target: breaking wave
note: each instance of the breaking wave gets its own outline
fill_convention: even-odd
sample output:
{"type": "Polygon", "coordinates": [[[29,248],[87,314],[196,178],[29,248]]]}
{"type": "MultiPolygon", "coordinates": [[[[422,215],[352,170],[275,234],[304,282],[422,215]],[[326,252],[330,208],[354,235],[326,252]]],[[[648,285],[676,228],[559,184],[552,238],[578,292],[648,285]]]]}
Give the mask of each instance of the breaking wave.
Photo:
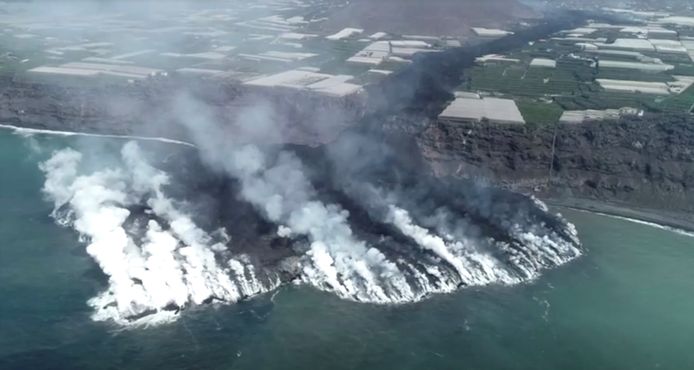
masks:
{"type": "MultiPolygon", "coordinates": [[[[302,246],[294,249],[294,275],[284,279],[279,267],[258,264],[256,256],[238,252],[226,229],[204,230],[179,202],[166,195],[171,180],[169,174],[150,165],[136,143],[123,145],[117,165],[92,171],[86,171],[82,154],[69,148],[56,152],[40,166],[46,177],[43,192],[54,205],[53,217],[59,224],[75,228],[86,245],[86,250],[108,278],[108,287],[87,303],[94,309],[93,320],[112,320],[121,325],[153,324],[176,319],[181,309],[210,302],[230,303],[275,289],[283,282],[293,281],[308,284],[350,300],[386,304],[418,301],[430,294],[450,292],[460,287],[493,284],[515,284],[537,277],[542,269],[558,266],[581,254],[575,228],[563,221],[561,231],[542,223],[529,225],[507,220],[501,226],[505,236],[499,239],[467,235],[460,219],[444,207],[425,218],[407,202],[399,202],[398,197],[378,191],[369,196],[370,206],[364,206],[370,219],[385,226],[398,242],[389,244],[365,239],[362,232],[355,232],[350,213],[338,202],[323,201],[307,176],[300,160],[291,152],[283,151],[272,157],[252,145],[238,147],[220,167],[240,184],[239,198],[253,205],[264,219],[275,225],[274,235],[302,246]]],[[[544,206],[536,200],[534,206],[545,212],[544,206]]]]}

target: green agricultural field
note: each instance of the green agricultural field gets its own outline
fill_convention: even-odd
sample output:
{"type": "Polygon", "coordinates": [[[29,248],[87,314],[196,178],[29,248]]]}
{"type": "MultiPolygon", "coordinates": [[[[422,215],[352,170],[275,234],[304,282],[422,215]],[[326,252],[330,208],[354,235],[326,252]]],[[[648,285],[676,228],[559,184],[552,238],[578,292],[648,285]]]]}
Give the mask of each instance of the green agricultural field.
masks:
{"type": "Polygon", "coordinates": [[[313,65],[319,66],[324,73],[346,74],[350,74],[354,75],[362,73],[369,69],[369,66],[356,65],[345,62],[345,61],[364,48],[365,44],[357,42],[351,40],[333,41],[322,39],[313,39],[304,42],[304,50],[320,55],[309,62],[313,65]]]}
{"type": "Polygon", "coordinates": [[[674,70],[672,72],[673,75],[679,75],[694,76],[694,65],[690,63],[686,64],[680,64],[676,65],[674,70]]]}
{"type": "Polygon", "coordinates": [[[692,112],[692,108],[694,108],[694,85],[678,95],[665,98],[663,101],[656,105],[657,109],[659,109],[665,112],[692,112]]]}
{"type": "Polygon", "coordinates": [[[472,68],[468,74],[466,89],[473,91],[497,92],[510,95],[528,97],[540,97],[550,95],[558,95],[571,94],[578,89],[581,82],[570,72],[559,68],[550,68],[530,67],[522,65],[505,66],[501,65],[490,65],[472,68]]]}
{"type": "Polygon", "coordinates": [[[563,109],[557,104],[553,102],[550,103],[528,99],[518,99],[516,102],[521,113],[526,122],[530,124],[538,124],[542,125],[549,124],[557,123],[563,112],[563,109]]]}
{"type": "Polygon", "coordinates": [[[664,96],[635,93],[628,93],[608,92],[596,85],[587,85],[579,93],[573,96],[566,96],[556,97],[555,100],[564,110],[605,109],[615,109],[625,107],[630,107],[639,108],[654,112],[690,112],[694,103],[694,87],[691,87],[680,95],[668,96],[664,96]]]}
{"type": "MultiPolygon", "coordinates": [[[[545,124],[557,122],[563,110],[608,109],[616,109],[624,107],[633,107],[655,112],[690,112],[694,104],[694,87],[677,96],[663,96],[634,93],[607,92],[594,81],[598,79],[630,80],[648,82],[670,82],[675,81],[674,75],[694,76],[694,65],[685,56],[674,54],[653,54],[674,65],[676,69],[666,72],[644,72],[633,70],[610,68],[595,68],[591,66],[592,54],[583,52],[574,45],[558,40],[548,40],[529,45],[508,55],[509,58],[519,59],[520,63],[489,63],[471,68],[466,72],[464,89],[470,91],[478,91],[502,95],[515,99],[526,121],[538,124],[545,124]],[[529,67],[530,60],[537,57],[541,57],[557,60],[557,68],[529,67]],[[542,102],[551,97],[553,104],[542,102]]],[[[590,37],[605,37],[612,39],[620,35],[612,30],[604,30],[590,37]]],[[[604,59],[636,61],[632,56],[609,55],[604,59]]]]}
{"type": "Polygon", "coordinates": [[[620,69],[616,68],[600,68],[596,76],[599,79],[605,79],[628,80],[650,82],[671,82],[676,80],[669,74],[665,73],[650,73],[633,70],[620,69]]]}

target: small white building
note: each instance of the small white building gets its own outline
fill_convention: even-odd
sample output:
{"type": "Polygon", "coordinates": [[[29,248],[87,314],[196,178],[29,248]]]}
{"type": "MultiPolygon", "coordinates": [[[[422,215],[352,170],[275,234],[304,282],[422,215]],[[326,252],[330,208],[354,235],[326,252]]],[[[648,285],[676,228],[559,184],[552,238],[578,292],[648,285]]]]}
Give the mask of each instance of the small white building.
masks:
{"type": "Polygon", "coordinates": [[[559,121],[560,123],[573,124],[581,123],[589,121],[615,120],[625,116],[634,116],[643,114],[643,111],[635,108],[624,107],[619,109],[595,110],[586,110],[564,111],[559,121]]]}
{"type": "Polygon", "coordinates": [[[627,93],[638,93],[656,95],[670,95],[670,90],[668,84],[661,82],[652,82],[634,81],[624,80],[602,79],[597,79],[598,84],[607,91],[627,93]]]}
{"type": "Polygon", "coordinates": [[[313,34],[309,34],[293,32],[287,32],[280,35],[279,38],[287,40],[303,40],[317,37],[317,35],[313,34]]]}
{"type": "Polygon", "coordinates": [[[349,38],[360,34],[364,32],[364,30],[363,29],[351,28],[346,28],[334,34],[327,36],[326,35],[326,39],[333,40],[340,40],[349,38]]]}
{"type": "Polygon", "coordinates": [[[649,40],[636,38],[618,38],[612,43],[597,43],[595,44],[602,48],[613,49],[628,50],[643,51],[655,51],[655,47],[649,40]]]}
{"type": "Polygon", "coordinates": [[[475,58],[476,63],[481,63],[483,64],[491,62],[500,62],[515,63],[519,63],[521,59],[509,58],[503,55],[495,54],[488,54],[483,56],[475,58]]]}
{"type": "Polygon", "coordinates": [[[373,40],[377,40],[382,39],[388,36],[388,34],[384,32],[376,32],[369,36],[369,38],[373,40]]]}
{"type": "Polygon", "coordinates": [[[347,75],[333,75],[314,72],[300,69],[296,69],[267,76],[263,76],[243,82],[245,85],[259,87],[276,87],[315,92],[316,93],[334,97],[345,97],[359,92],[363,89],[360,85],[349,83],[353,76],[347,75]]]}
{"type": "Polygon", "coordinates": [[[377,41],[370,44],[353,56],[347,59],[347,62],[358,64],[374,65],[378,65],[391,55],[392,47],[388,41],[377,41]]]}
{"type": "Polygon", "coordinates": [[[626,69],[638,70],[645,72],[663,72],[671,70],[675,68],[674,65],[667,64],[661,63],[653,63],[631,62],[622,61],[604,60],[599,60],[599,68],[626,69]]]}
{"type": "Polygon", "coordinates": [[[81,62],[70,62],[56,67],[46,66],[36,67],[27,71],[31,74],[38,75],[69,76],[94,77],[103,76],[107,76],[132,80],[141,80],[150,77],[163,74],[163,70],[138,66],[132,65],[95,63],[81,62]]]}
{"type": "Polygon", "coordinates": [[[513,34],[513,32],[508,31],[499,29],[495,29],[480,27],[473,27],[472,29],[474,33],[478,36],[483,37],[501,37],[513,34]]]}
{"type": "Polygon", "coordinates": [[[510,99],[490,98],[458,97],[451,103],[446,108],[439,116],[439,119],[457,122],[477,122],[488,121],[492,123],[511,124],[524,124],[525,122],[515,102],[510,99]]]}
{"type": "Polygon", "coordinates": [[[530,63],[530,67],[539,67],[552,68],[556,68],[556,61],[551,59],[543,58],[534,58],[530,63]]]}

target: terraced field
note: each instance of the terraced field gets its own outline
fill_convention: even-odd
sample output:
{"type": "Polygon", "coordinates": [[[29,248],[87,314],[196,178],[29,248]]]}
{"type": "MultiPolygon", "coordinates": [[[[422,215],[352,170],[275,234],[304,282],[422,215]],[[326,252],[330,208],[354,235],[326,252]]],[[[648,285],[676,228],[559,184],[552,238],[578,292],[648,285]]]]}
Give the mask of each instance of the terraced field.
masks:
{"type": "MultiPolygon", "coordinates": [[[[485,93],[514,99],[527,122],[537,124],[551,124],[557,122],[564,110],[607,109],[616,109],[624,107],[632,107],[654,112],[670,112],[674,113],[691,112],[694,107],[694,87],[690,88],[680,95],[663,96],[624,92],[607,92],[595,80],[600,79],[630,80],[648,82],[674,82],[676,75],[694,76],[694,64],[682,55],[660,55],[664,62],[676,65],[673,71],[647,73],[642,71],[610,68],[596,68],[592,62],[595,56],[584,52],[578,47],[563,40],[547,40],[538,42],[507,54],[508,58],[519,59],[518,63],[500,62],[488,62],[469,69],[466,73],[461,90],[485,93]],[[557,68],[529,67],[530,61],[534,58],[545,58],[557,60],[557,68]]],[[[633,56],[602,56],[602,60],[610,60],[637,61],[633,56]]]]}

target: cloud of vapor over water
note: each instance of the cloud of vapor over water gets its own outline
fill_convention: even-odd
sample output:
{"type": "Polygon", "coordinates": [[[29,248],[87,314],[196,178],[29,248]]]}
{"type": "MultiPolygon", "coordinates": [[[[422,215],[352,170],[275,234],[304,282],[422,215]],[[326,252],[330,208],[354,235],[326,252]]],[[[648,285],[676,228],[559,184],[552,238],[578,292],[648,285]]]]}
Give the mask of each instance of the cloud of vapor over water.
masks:
{"type": "MultiPolygon", "coordinates": [[[[542,268],[557,266],[579,255],[575,233],[561,235],[545,224],[533,226],[535,214],[547,213],[525,197],[516,202],[516,210],[502,198],[494,199],[484,192],[465,198],[461,207],[473,212],[499,236],[507,240],[496,241],[493,235],[481,236],[479,229],[458,220],[460,216],[440,204],[432,209],[432,204],[442,201],[445,191],[423,180],[410,181],[405,174],[409,170],[387,158],[400,155],[381,143],[356,135],[347,135],[328,145],[327,161],[334,172],[316,174],[315,163],[309,168],[290,150],[257,143],[274,142],[281,129],[272,119],[277,115],[269,105],[250,105],[232,127],[261,127],[250,136],[242,130],[229,130],[229,123],[223,123],[208,115],[204,103],[182,95],[175,113],[181,125],[187,127],[206,164],[240,181],[240,196],[259,210],[267,220],[277,225],[278,236],[289,238],[308,238],[308,247],[301,261],[301,280],[345,298],[375,303],[399,303],[419,300],[431,293],[450,291],[460,286],[500,283],[513,284],[535,277],[542,268]],[[404,239],[406,244],[388,248],[371,239],[366,241],[355,233],[354,226],[362,230],[364,222],[392,225],[390,231],[404,239]],[[366,211],[370,220],[358,220],[345,208],[351,205],[324,199],[325,189],[317,190],[313,183],[317,178],[345,196],[349,202],[366,211]],[[380,189],[375,183],[390,183],[391,190],[380,189]],[[387,175],[382,176],[384,171],[396,172],[396,176],[387,175]],[[428,258],[421,258],[424,250],[428,258]],[[333,182],[324,178],[333,176],[333,182]],[[436,193],[439,199],[429,196],[436,193]]],[[[559,228],[563,228],[562,221],[548,217],[559,228]]],[[[420,173],[413,178],[429,178],[420,173]]]]}
{"type": "Polygon", "coordinates": [[[422,287],[427,292],[447,291],[459,286],[485,285],[494,283],[515,284],[537,277],[543,269],[558,266],[580,255],[579,242],[574,227],[558,216],[552,215],[544,205],[537,200],[470,181],[457,181],[453,179],[438,180],[426,175],[416,155],[410,155],[411,151],[378,140],[378,136],[354,133],[345,135],[327,150],[333,169],[333,181],[347,196],[366,210],[373,220],[393,226],[396,231],[409,239],[424,252],[418,255],[434,255],[433,266],[424,266],[414,275],[435,272],[433,280],[438,280],[436,287],[422,287]]]}
{"type": "MultiPolygon", "coordinates": [[[[354,236],[348,220],[349,213],[337,204],[327,204],[317,199],[316,191],[307,177],[305,167],[293,152],[243,143],[254,142],[255,138],[238,131],[232,136],[225,134],[224,126],[205,114],[204,105],[186,97],[181,97],[178,114],[181,124],[188,128],[204,159],[214,167],[239,180],[241,184],[241,197],[255,206],[270,221],[278,225],[278,233],[284,237],[305,236],[309,238],[309,246],[300,278],[322,289],[333,291],[341,297],[374,302],[412,301],[414,296],[404,277],[395,264],[379,251],[354,236]]],[[[273,128],[273,121],[266,120],[274,115],[267,111],[271,107],[255,105],[241,115],[241,127],[264,127],[263,133],[270,136],[281,131],[273,128]]],[[[255,136],[258,131],[251,131],[255,136]]]]}
{"type": "MultiPolygon", "coordinates": [[[[282,137],[271,105],[251,105],[238,112],[232,126],[211,116],[205,104],[187,96],[180,97],[171,115],[187,130],[196,149],[203,166],[200,170],[235,183],[234,192],[214,195],[233,197],[255,209],[257,215],[270,225],[272,238],[287,241],[283,259],[267,262],[261,239],[243,253],[235,252],[234,233],[224,239],[198,225],[177,201],[169,195],[172,175],[152,166],[134,141],[123,146],[116,162],[94,171],[85,170],[83,154],[71,149],[60,150],[40,166],[46,176],[44,194],[55,204],[53,215],[59,223],[73,227],[87,244],[87,251],[108,278],[108,288],[89,301],[96,320],[112,320],[122,325],[158,323],[174,319],[182,308],[212,302],[232,302],[273,289],[291,280],[308,284],[350,300],[378,303],[401,303],[418,301],[433,293],[450,292],[464,286],[519,283],[537,277],[542,270],[563,264],[581,254],[575,230],[560,218],[550,215],[542,204],[530,198],[477,185],[450,183],[421,174],[421,164],[406,165],[410,160],[401,150],[360,135],[344,136],[313,158],[298,149],[268,144],[282,137]]],[[[236,232],[255,223],[239,217],[236,232]]]]}
{"type": "Polygon", "coordinates": [[[81,174],[82,154],[71,149],[62,149],[41,165],[41,169],[47,175],[43,192],[54,204],[53,216],[62,224],[72,226],[87,242],[87,252],[99,265],[108,278],[108,288],[88,302],[95,310],[94,320],[112,320],[121,324],[149,324],[173,319],[180,309],[192,304],[200,304],[213,300],[234,302],[242,297],[257,294],[273,288],[277,282],[262,284],[255,278],[253,266],[244,263],[243,256],[229,256],[223,253],[227,248],[223,243],[214,241],[208,233],[198,227],[189,216],[178,210],[174,201],[166,197],[164,188],[169,180],[166,174],[150,166],[145,160],[137,144],[130,142],[123,147],[121,152],[122,166],[81,174]],[[137,227],[132,222],[144,222],[144,236],[137,239],[131,229],[137,227]],[[145,203],[151,211],[145,215],[133,215],[137,208],[145,203]]]}
{"type": "MultiPolygon", "coordinates": [[[[258,137],[276,135],[269,106],[258,105],[238,115],[245,125],[257,124],[260,130],[232,131],[208,115],[204,104],[183,96],[175,114],[192,135],[198,153],[204,165],[223,178],[232,179],[237,185],[235,196],[253,207],[273,228],[276,239],[290,240],[292,259],[276,263],[293,263],[291,277],[281,276],[282,267],[252,264],[253,256],[234,252],[234,235],[221,239],[198,225],[167,192],[172,180],[169,174],[150,165],[135,142],[124,145],[115,164],[86,172],[82,153],[69,149],[60,150],[40,166],[46,176],[44,194],[55,204],[53,215],[59,223],[73,227],[87,244],[87,251],[108,278],[108,288],[88,302],[95,309],[94,320],[112,320],[122,325],[158,323],[174,319],[182,308],[211,302],[232,302],[273,289],[289,280],[303,282],[350,300],[378,303],[406,303],[420,300],[433,293],[450,292],[460,287],[493,284],[514,284],[537,277],[542,269],[558,266],[580,255],[575,230],[564,221],[547,213],[547,209],[538,201],[506,192],[467,185],[452,190],[438,180],[411,174],[401,165],[390,160],[402,154],[387,148],[380,152],[368,138],[340,141],[322,158],[333,170],[327,170],[318,163],[305,163],[300,154],[285,147],[259,144],[258,137]],[[345,148],[357,148],[358,156],[345,148]]],[[[246,253],[265,253],[251,247],[246,253]]]]}

